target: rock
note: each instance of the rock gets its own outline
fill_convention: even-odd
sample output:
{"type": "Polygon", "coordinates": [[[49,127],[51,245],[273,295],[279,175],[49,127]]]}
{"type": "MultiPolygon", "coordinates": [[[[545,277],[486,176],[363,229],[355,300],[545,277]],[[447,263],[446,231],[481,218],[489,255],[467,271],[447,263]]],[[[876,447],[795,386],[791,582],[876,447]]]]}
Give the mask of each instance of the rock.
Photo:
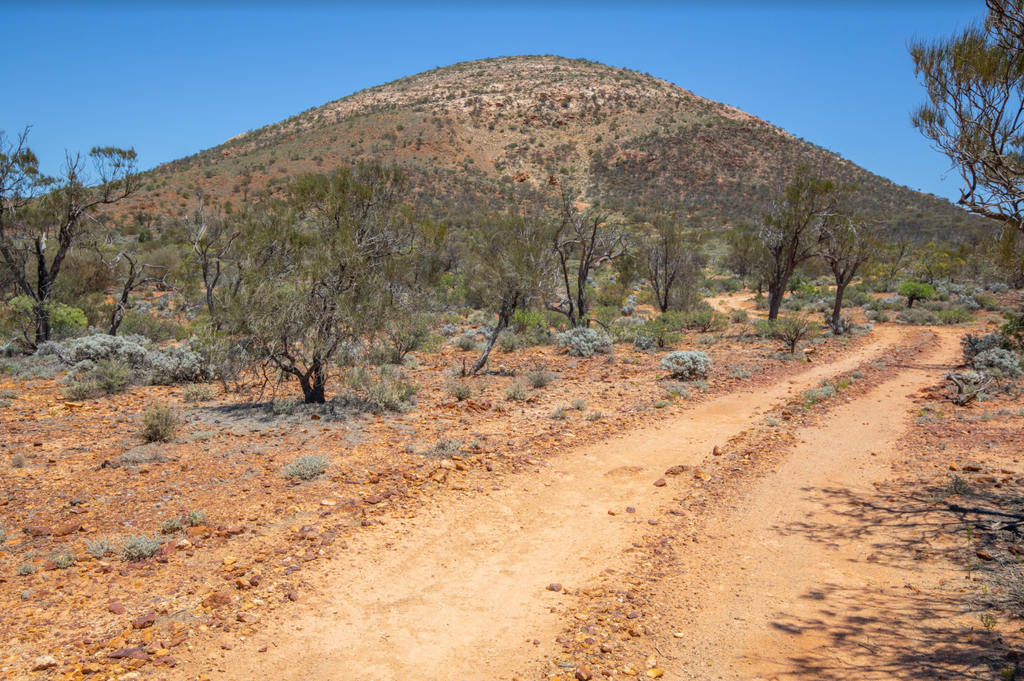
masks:
{"type": "Polygon", "coordinates": [[[261,646],[258,650],[259,653],[263,653],[267,652],[268,648],[268,646],[264,645],[265,646],[261,646]]]}
{"type": "Polygon", "coordinates": [[[80,531],[82,527],[80,523],[67,523],[61,525],[53,531],[53,536],[60,537],[66,536],[80,531]]]}
{"type": "Polygon", "coordinates": [[[250,586],[254,587],[258,587],[261,582],[261,577],[258,575],[254,575],[249,578],[249,582],[250,586]]]}
{"type": "Polygon", "coordinates": [[[27,535],[31,537],[47,536],[51,534],[51,528],[47,526],[29,526],[24,528],[23,527],[23,532],[27,535]]]}
{"type": "Polygon", "coordinates": [[[383,500],[381,496],[374,494],[367,496],[365,501],[369,504],[375,505],[381,503],[383,500]]]}
{"type": "Polygon", "coordinates": [[[955,461],[951,462],[949,466],[949,470],[953,471],[957,471],[960,469],[959,468],[955,461]]]}
{"type": "Polygon", "coordinates": [[[628,619],[636,619],[640,617],[640,616],[639,612],[634,610],[628,613],[627,616],[628,619]]]}
{"type": "Polygon", "coordinates": [[[256,615],[249,613],[240,613],[236,615],[236,620],[243,623],[250,624],[255,624],[259,619],[256,615]]]}
{"type": "Polygon", "coordinates": [[[245,530],[244,526],[238,525],[232,525],[225,528],[224,533],[230,536],[238,535],[243,534],[245,530]]]}
{"type": "Polygon", "coordinates": [[[721,456],[722,454],[720,449],[718,445],[715,445],[713,448],[712,455],[715,456],[721,456]]]}
{"type": "Polygon", "coordinates": [[[294,602],[299,600],[300,596],[299,592],[295,589],[288,591],[286,595],[289,600],[294,602]]]}
{"type": "Polygon", "coordinates": [[[679,475],[690,470],[690,467],[687,465],[677,465],[673,466],[666,470],[664,474],[668,476],[674,476],[679,475]]]}
{"type": "Polygon", "coordinates": [[[228,650],[229,651],[233,649],[233,645],[231,643],[225,642],[220,645],[220,648],[224,650],[228,650]]]}
{"type": "Polygon", "coordinates": [[[48,559],[44,561],[42,566],[44,571],[52,571],[58,569],[56,563],[48,559]]]}
{"type": "Polygon", "coordinates": [[[325,506],[331,507],[336,505],[337,503],[336,501],[332,500],[325,499],[320,502],[320,505],[325,506]]]}
{"type": "Polygon", "coordinates": [[[149,657],[141,647],[133,647],[131,648],[120,648],[107,654],[106,657],[112,659],[134,659],[148,661],[149,657]]]}
{"type": "Polygon", "coordinates": [[[601,652],[605,653],[606,654],[610,653],[613,651],[613,647],[610,645],[606,644],[602,644],[600,647],[601,652]]]}
{"type": "Polygon", "coordinates": [[[218,608],[230,604],[232,599],[229,593],[218,591],[210,594],[201,602],[204,607],[218,608]]]}
{"type": "Polygon", "coordinates": [[[694,471],[694,478],[704,481],[707,481],[711,479],[711,475],[703,471],[694,471]]]}
{"type": "Polygon", "coordinates": [[[653,519],[649,519],[648,522],[649,525],[658,525],[658,521],[653,519]]]}
{"type": "Polygon", "coordinates": [[[156,613],[151,610],[145,615],[132,621],[132,629],[142,629],[150,627],[156,622],[156,613]]]}
{"type": "Polygon", "coordinates": [[[667,485],[667,481],[663,478],[660,478],[653,483],[655,487],[663,487],[667,485]]]}
{"type": "Polygon", "coordinates": [[[672,637],[679,638],[683,638],[685,637],[685,633],[681,632],[674,632],[672,637]]]}
{"type": "Polygon", "coordinates": [[[977,550],[975,553],[978,558],[985,561],[990,561],[995,560],[993,556],[987,552],[983,550],[977,550]]]}
{"type": "Polygon", "coordinates": [[[232,565],[237,562],[237,557],[232,556],[228,556],[223,559],[223,564],[226,565],[232,565]]]}
{"type": "Polygon", "coordinates": [[[664,670],[658,668],[654,668],[646,671],[646,675],[651,678],[660,678],[664,676],[664,670]]]}
{"type": "Polygon", "coordinates": [[[31,668],[31,671],[43,671],[57,667],[59,663],[53,656],[47,655],[45,656],[41,656],[35,659],[31,668]]]}
{"type": "Polygon", "coordinates": [[[124,614],[126,610],[125,606],[119,602],[113,602],[108,605],[108,611],[116,615],[124,614]]]}
{"type": "Polygon", "coordinates": [[[626,512],[631,514],[636,512],[636,509],[633,507],[627,507],[626,510],[626,512]]]}
{"type": "Polygon", "coordinates": [[[611,509],[610,509],[607,511],[608,515],[614,516],[617,515],[616,511],[611,509]]]}
{"type": "Polygon", "coordinates": [[[872,553],[866,557],[866,561],[869,562],[876,562],[878,561],[878,557],[876,554],[872,553]]]}
{"type": "Polygon", "coordinates": [[[562,587],[560,583],[551,583],[545,588],[550,591],[556,592],[560,591],[562,587]]]}
{"type": "Polygon", "coordinates": [[[242,578],[235,578],[235,587],[242,589],[247,589],[251,587],[249,580],[242,578]]]}
{"type": "Polygon", "coordinates": [[[582,667],[578,667],[575,673],[574,678],[580,681],[589,681],[593,678],[593,674],[585,667],[580,666],[582,667]]]}

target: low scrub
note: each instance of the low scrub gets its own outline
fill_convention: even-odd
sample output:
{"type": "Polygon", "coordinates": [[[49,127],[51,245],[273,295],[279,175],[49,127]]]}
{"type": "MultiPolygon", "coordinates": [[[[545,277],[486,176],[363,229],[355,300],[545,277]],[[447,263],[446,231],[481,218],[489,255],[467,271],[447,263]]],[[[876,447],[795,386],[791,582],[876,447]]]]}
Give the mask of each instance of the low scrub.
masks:
{"type": "Polygon", "coordinates": [[[706,353],[698,351],[681,351],[669,353],[661,360],[660,365],[674,378],[685,380],[706,378],[712,366],[712,360],[706,353]]]}
{"type": "Polygon", "coordinates": [[[304,455],[284,467],[281,472],[282,477],[289,479],[297,479],[307,481],[314,479],[322,474],[327,470],[329,463],[327,459],[319,455],[304,455]]]}
{"type": "Polygon", "coordinates": [[[556,341],[559,346],[565,349],[570,356],[586,358],[600,352],[609,352],[612,347],[612,341],[606,334],[593,329],[577,327],[560,334],[556,337],[556,341]]]}

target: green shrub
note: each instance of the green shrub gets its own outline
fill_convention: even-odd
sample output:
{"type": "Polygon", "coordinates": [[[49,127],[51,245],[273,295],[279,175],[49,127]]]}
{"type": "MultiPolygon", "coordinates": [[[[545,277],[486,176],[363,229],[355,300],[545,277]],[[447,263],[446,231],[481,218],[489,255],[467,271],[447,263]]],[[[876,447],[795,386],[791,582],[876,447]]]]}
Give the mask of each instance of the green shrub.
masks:
{"type": "Polygon", "coordinates": [[[437,441],[428,453],[428,456],[435,458],[450,458],[460,452],[463,444],[461,440],[450,438],[444,438],[437,441]]]}
{"type": "Polygon", "coordinates": [[[132,310],[125,314],[119,329],[119,333],[142,336],[154,342],[158,343],[170,340],[175,340],[186,334],[184,327],[173,320],[159,317],[139,311],[132,310]]]}
{"type": "Polygon", "coordinates": [[[589,413],[585,416],[585,419],[590,422],[594,422],[599,421],[603,418],[602,412],[596,410],[589,413]]]}
{"type": "Polygon", "coordinates": [[[565,348],[568,354],[575,357],[587,358],[599,352],[607,352],[611,350],[612,344],[611,339],[605,334],[589,328],[577,327],[558,335],[556,339],[559,346],[565,348]]]}
{"type": "Polygon", "coordinates": [[[459,336],[454,341],[455,347],[463,351],[474,351],[478,349],[478,344],[473,338],[465,336],[459,336]]]}
{"type": "Polygon", "coordinates": [[[288,415],[294,412],[297,405],[296,400],[289,398],[276,398],[271,403],[271,408],[274,414],[279,415],[288,415]]]}
{"type": "Polygon", "coordinates": [[[99,390],[107,394],[117,394],[123,392],[132,380],[133,372],[126,362],[114,359],[106,359],[96,362],[95,367],[86,374],[87,379],[94,381],[99,390]]]}
{"type": "Polygon", "coordinates": [[[325,472],[329,464],[328,460],[322,456],[318,455],[304,455],[284,467],[281,473],[282,477],[289,479],[300,479],[306,481],[312,480],[325,472]]]}
{"type": "Polygon", "coordinates": [[[568,408],[564,405],[559,405],[550,415],[551,418],[557,420],[566,420],[568,412],[568,408]]]}
{"type": "Polygon", "coordinates": [[[461,401],[471,398],[473,393],[472,388],[467,382],[461,381],[452,381],[446,388],[446,392],[457,401],[461,401]]]}
{"type": "Polygon", "coordinates": [[[549,371],[537,370],[532,370],[527,372],[526,376],[532,388],[537,389],[545,387],[554,381],[558,376],[554,373],[549,371]]]}
{"type": "Polygon", "coordinates": [[[939,319],[936,314],[926,309],[920,308],[908,308],[900,311],[897,316],[897,320],[911,325],[935,325],[939,324],[939,319]]]}
{"type": "Polygon", "coordinates": [[[36,573],[36,568],[33,564],[29,563],[25,563],[18,568],[16,572],[17,576],[27,576],[36,573]]]}
{"type": "Polygon", "coordinates": [[[968,310],[961,306],[957,306],[946,310],[939,311],[937,314],[938,318],[943,324],[952,325],[964,324],[970,322],[973,317],[972,313],[968,310]]]}
{"type": "Polygon", "coordinates": [[[107,555],[117,553],[114,546],[106,537],[93,540],[86,540],[85,544],[87,552],[96,558],[101,559],[107,555]]]}
{"type": "Polygon", "coordinates": [[[706,353],[698,351],[681,351],[670,353],[663,358],[660,363],[663,369],[669,372],[672,377],[686,380],[698,378],[705,378],[713,365],[711,359],[706,353]]]}
{"type": "Polygon", "coordinates": [[[208,385],[199,383],[187,385],[182,392],[182,397],[185,401],[194,403],[212,400],[215,394],[213,388],[208,385]]]}
{"type": "Polygon", "coordinates": [[[739,324],[748,323],[749,315],[746,309],[734,308],[729,311],[730,320],[734,323],[739,324]]]}
{"type": "Polygon", "coordinates": [[[582,398],[576,398],[571,402],[571,407],[573,410],[582,411],[586,410],[586,401],[582,398]]]}
{"type": "Polygon", "coordinates": [[[935,290],[931,285],[919,282],[906,281],[901,283],[898,289],[898,293],[908,299],[907,308],[912,307],[914,302],[920,300],[932,300],[935,296],[935,290]]]}
{"type": "Polygon", "coordinates": [[[528,392],[526,387],[520,382],[516,381],[509,385],[506,389],[506,398],[513,401],[525,401],[528,397],[528,392]]]}
{"type": "Polygon", "coordinates": [[[173,437],[178,427],[178,418],[173,406],[161,403],[157,403],[145,409],[142,420],[142,427],[140,434],[146,441],[153,442],[167,441],[173,437]]]}

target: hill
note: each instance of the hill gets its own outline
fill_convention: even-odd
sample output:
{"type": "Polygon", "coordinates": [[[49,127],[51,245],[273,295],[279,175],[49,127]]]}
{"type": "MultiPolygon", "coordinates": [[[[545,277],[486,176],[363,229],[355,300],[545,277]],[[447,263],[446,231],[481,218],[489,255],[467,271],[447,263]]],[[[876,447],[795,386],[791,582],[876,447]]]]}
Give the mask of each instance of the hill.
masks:
{"type": "Polygon", "coordinates": [[[566,180],[583,191],[586,200],[628,216],[641,217],[656,209],[680,211],[713,226],[750,221],[767,198],[804,162],[843,182],[859,182],[862,208],[898,220],[906,230],[931,239],[984,228],[986,222],[939,198],[902,187],[743,111],[705,98],[649,75],[592,62],[549,56],[522,56],[480,60],[439,68],[365,90],[233,138],[220,145],[152,170],[134,209],[166,215],[184,210],[199,191],[232,206],[257,199],[261,192],[277,192],[295,175],[361,160],[379,159],[401,165],[411,176],[414,201],[424,216],[449,219],[518,204],[528,211],[550,203],[552,178],[566,180]]]}

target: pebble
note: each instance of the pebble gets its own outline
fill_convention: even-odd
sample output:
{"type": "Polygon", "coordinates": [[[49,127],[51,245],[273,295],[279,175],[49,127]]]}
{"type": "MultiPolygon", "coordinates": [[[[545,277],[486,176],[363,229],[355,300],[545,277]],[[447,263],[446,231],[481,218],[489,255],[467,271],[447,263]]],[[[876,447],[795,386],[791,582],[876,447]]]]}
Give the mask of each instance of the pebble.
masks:
{"type": "Polygon", "coordinates": [[[636,509],[633,507],[627,507],[626,510],[626,512],[631,514],[636,512],[636,509]]]}
{"type": "Polygon", "coordinates": [[[574,677],[579,681],[589,681],[593,678],[593,674],[585,667],[577,667],[574,677]]]}
{"type": "Polygon", "coordinates": [[[545,588],[550,591],[556,592],[561,591],[562,587],[560,583],[551,583],[545,588]]]}
{"type": "Polygon", "coordinates": [[[299,591],[293,589],[287,592],[287,598],[291,601],[298,601],[300,597],[299,591]]]}
{"type": "Polygon", "coordinates": [[[57,667],[59,663],[53,656],[47,655],[45,656],[41,656],[35,659],[31,668],[31,671],[43,671],[57,667]]]}
{"type": "Polygon", "coordinates": [[[663,487],[667,485],[667,481],[663,478],[660,478],[653,483],[655,487],[663,487]]]}
{"type": "Polygon", "coordinates": [[[132,629],[142,629],[150,627],[156,622],[156,612],[151,611],[141,617],[132,621],[132,629]]]}
{"type": "Polygon", "coordinates": [[[119,602],[113,602],[108,605],[108,611],[116,615],[124,614],[126,610],[125,606],[119,602]]]}

